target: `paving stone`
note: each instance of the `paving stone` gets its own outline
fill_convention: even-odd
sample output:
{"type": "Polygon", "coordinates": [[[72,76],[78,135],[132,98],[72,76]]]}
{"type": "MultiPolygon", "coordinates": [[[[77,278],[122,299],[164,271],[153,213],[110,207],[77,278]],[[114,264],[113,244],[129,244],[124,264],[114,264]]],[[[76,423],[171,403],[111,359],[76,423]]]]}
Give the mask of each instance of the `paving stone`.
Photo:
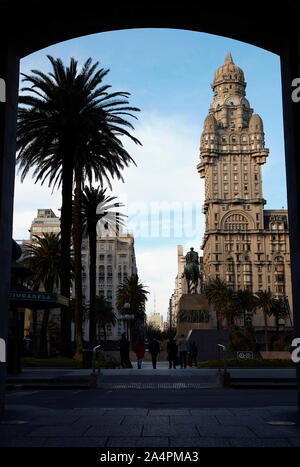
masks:
{"type": "Polygon", "coordinates": [[[289,438],[288,441],[290,442],[291,446],[298,447],[300,447],[300,438],[289,438]]]}
{"type": "Polygon", "coordinates": [[[257,416],[244,414],[244,415],[235,415],[229,416],[225,415],[216,415],[216,417],[221,425],[241,426],[258,425],[262,425],[266,422],[263,419],[257,416]]]}
{"type": "Polygon", "coordinates": [[[184,415],[189,416],[190,414],[189,409],[150,409],[149,411],[149,415],[184,415]]]}
{"type": "Polygon", "coordinates": [[[62,438],[48,438],[44,443],[44,447],[104,447],[107,441],[107,437],[91,438],[76,437],[72,438],[60,437],[62,438]]]}
{"type": "Polygon", "coordinates": [[[280,438],[281,439],[275,438],[272,439],[268,438],[245,438],[247,439],[239,438],[237,438],[233,439],[229,439],[231,446],[238,447],[290,447],[291,445],[290,441],[288,439],[280,438]]]}
{"type": "Polygon", "coordinates": [[[259,438],[300,438],[300,428],[295,426],[286,426],[270,425],[266,423],[263,425],[257,426],[257,425],[249,427],[259,438]]]}
{"type": "Polygon", "coordinates": [[[144,425],[143,432],[143,436],[147,437],[148,436],[163,436],[178,437],[178,440],[185,437],[197,436],[198,434],[196,428],[192,425],[182,425],[179,424],[175,425],[170,425],[172,426],[164,425],[144,425]]]}
{"type": "Polygon", "coordinates": [[[156,415],[158,416],[152,415],[146,416],[138,415],[136,415],[131,416],[125,416],[124,421],[123,419],[122,425],[129,425],[138,423],[141,424],[165,424],[169,425],[170,421],[170,417],[165,415],[156,415]]]}
{"type": "Polygon", "coordinates": [[[170,441],[170,446],[175,447],[229,447],[230,443],[228,439],[217,438],[209,437],[211,438],[203,437],[199,437],[181,438],[180,440],[177,438],[172,438],[171,436],[170,441]]]}
{"type": "Polygon", "coordinates": [[[226,426],[219,425],[209,426],[205,426],[197,424],[197,428],[201,436],[206,437],[230,438],[232,437],[243,438],[247,438],[249,437],[256,438],[256,436],[248,427],[242,426],[226,426]]]}
{"type": "Polygon", "coordinates": [[[130,427],[127,425],[116,425],[112,424],[112,425],[107,424],[106,426],[102,425],[94,425],[88,429],[84,435],[86,437],[118,436],[119,437],[136,437],[141,435],[142,429],[143,424],[130,425],[130,427]]]}
{"type": "Polygon", "coordinates": [[[190,409],[190,412],[192,416],[201,416],[208,415],[212,416],[221,415],[231,415],[230,411],[227,409],[219,408],[221,409],[212,408],[214,409],[210,409],[204,408],[206,409],[190,409]]]}
{"type": "Polygon", "coordinates": [[[28,436],[37,437],[72,437],[81,436],[89,429],[89,425],[67,425],[63,426],[47,426],[39,427],[38,429],[34,429],[28,436]]]}
{"type": "Polygon", "coordinates": [[[71,415],[57,416],[51,415],[47,417],[46,415],[42,415],[44,416],[39,416],[34,418],[30,420],[30,424],[37,425],[67,425],[72,424],[78,420],[79,416],[78,415],[70,416],[71,415]]]}
{"type": "Polygon", "coordinates": [[[170,418],[171,425],[183,424],[186,425],[193,425],[197,424],[204,425],[219,425],[219,423],[216,417],[211,415],[207,415],[189,416],[189,417],[181,415],[171,415],[170,418]]]}
{"type": "Polygon", "coordinates": [[[124,415],[96,415],[90,414],[92,415],[83,415],[78,418],[77,416],[77,419],[76,424],[80,424],[81,423],[87,425],[104,425],[104,426],[108,424],[111,425],[111,424],[120,425],[123,421],[125,417],[124,415]]]}
{"type": "Polygon", "coordinates": [[[31,439],[27,437],[21,437],[23,438],[18,438],[3,440],[5,439],[0,439],[0,447],[44,447],[46,442],[46,438],[41,438],[31,439]]]}
{"type": "Polygon", "coordinates": [[[71,409],[69,413],[72,415],[86,416],[90,415],[95,416],[100,416],[105,414],[107,410],[108,409],[102,408],[92,408],[88,407],[90,408],[77,408],[71,409]]]}
{"type": "Polygon", "coordinates": [[[149,409],[145,408],[106,408],[105,411],[105,415],[111,415],[109,414],[120,415],[147,415],[149,411],[149,409]]]}
{"type": "Polygon", "coordinates": [[[107,441],[106,447],[169,447],[169,442],[167,437],[148,437],[144,438],[138,437],[140,438],[132,437],[133,438],[125,437],[117,437],[113,438],[109,438],[108,443],[107,441]]]}

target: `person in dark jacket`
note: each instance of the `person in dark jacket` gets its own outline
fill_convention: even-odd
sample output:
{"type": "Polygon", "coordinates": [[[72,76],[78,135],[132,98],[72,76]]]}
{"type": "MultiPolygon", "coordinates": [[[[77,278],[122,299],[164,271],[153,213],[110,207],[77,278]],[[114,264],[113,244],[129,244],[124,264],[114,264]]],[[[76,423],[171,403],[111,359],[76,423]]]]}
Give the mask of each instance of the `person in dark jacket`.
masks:
{"type": "Polygon", "coordinates": [[[158,341],[154,338],[150,341],[149,346],[149,352],[150,352],[152,357],[152,361],[153,369],[156,369],[157,358],[159,353],[160,353],[160,346],[158,341]]]}
{"type": "Polygon", "coordinates": [[[195,366],[197,367],[198,363],[197,359],[198,355],[198,351],[197,346],[194,340],[191,345],[190,353],[191,357],[191,366],[193,366],[193,362],[195,362],[195,366]]]}
{"type": "Polygon", "coordinates": [[[176,342],[175,342],[173,337],[171,337],[167,345],[168,358],[169,364],[169,369],[173,368],[176,369],[176,364],[178,349],[176,342]]]}
{"type": "Polygon", "coordinates": [[[129,356],[129,342],[126,337],[126,335],[124,332],[120,341],[120,354],[121,364],[122,368],[132,368],[132,367],[129,356]]]}

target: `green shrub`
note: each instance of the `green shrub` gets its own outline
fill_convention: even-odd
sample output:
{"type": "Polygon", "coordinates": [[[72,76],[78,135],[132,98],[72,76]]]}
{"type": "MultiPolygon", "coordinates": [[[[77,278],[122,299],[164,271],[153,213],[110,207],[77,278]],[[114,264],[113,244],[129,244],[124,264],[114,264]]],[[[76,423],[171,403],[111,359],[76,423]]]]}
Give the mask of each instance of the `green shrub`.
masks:
{"type": "Polygon", "coordinates": [[[232,325],[230,333],[228,339],[228,349],[229,353],[234,354],[238,351],[254,351],[256,347],[256,342],[254,328],[251,326],[246,326],[244,330],[241,330],[237,325],[232,325]]]}
{"type": "Polygon", "coordinates": [[[283,339],[281,338],[273,342],[272,349],[274,351],[291,351],[291,347],[290,343],[287,342],[283,339]]]}

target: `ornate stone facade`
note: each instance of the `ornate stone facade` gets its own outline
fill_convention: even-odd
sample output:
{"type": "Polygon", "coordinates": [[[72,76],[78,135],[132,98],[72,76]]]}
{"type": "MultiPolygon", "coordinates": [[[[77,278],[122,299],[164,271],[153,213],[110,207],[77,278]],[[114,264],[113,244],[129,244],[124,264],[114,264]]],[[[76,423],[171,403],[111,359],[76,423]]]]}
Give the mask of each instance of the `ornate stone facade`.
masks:
{"type": "MultiPolygon", "coordinates": [[[[203,210],[205,214],[205,232],[202,245],[204,269],[204,281],[218,277],[224,280],[235,290],[247,288],[255,293],[259,290],[271,290],[278,298],[287,296],[292,309],[289,234],[287,210],[264,210],[265,201],[263,197],[261,167],[266,161],[269,151],[265,146],[263,123],[259,115],[253,113],[245,92],[246,84],[243,71],[233,63],[231,54],[227,52],[224,63],[215,73],[212,88],[214,95],[201,137],[200,150],[200,162],[197,167],[200,177],[205,179],[205,200],[203,210]]],[[[258,312],[254,317],[253,324],[259,327],[263,325],[261,316],[258,312]]],[[[286,319],[286,326],[290,326],[290,320],[286,319]]]]}

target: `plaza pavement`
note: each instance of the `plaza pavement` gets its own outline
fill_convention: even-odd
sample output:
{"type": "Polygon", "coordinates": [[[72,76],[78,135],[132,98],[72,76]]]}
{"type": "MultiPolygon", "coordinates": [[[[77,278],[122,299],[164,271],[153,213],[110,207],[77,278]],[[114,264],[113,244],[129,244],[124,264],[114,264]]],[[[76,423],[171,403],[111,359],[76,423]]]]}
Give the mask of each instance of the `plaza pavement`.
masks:
{"type": "MultiPolygon", "coordinates": [[[[87,390],[19,390],[7,391],[5,419],[0,424],[0,446],[12,446],[49,447],[53,446],[134,447],[269,447],[300,447],[300,421],[297,415],[296,398],[296,391],[292,390],[254,391],[225,389],[218,386],[215,370],[201,370],[194,368],[168,370],[166,362],[159,362],[157,370],[153,370],[148,362],[144,364],[142,370],[102,370],[103,380],[111,386],[87,390]],[[186,387],[182,382],[191,382],[191,388],[186,387]],[[131,389],[133,381],[138,385],[131,389]]],[[[43,375],[71,374],[88,374],[90,370],[53,370],[42,371],[43,375]]],[[[41,375],[41,371],[31,369],[23,372],[23,376],[41,375]]],[[[289,375],[291,371],[279,370],[289,375]]]]}

